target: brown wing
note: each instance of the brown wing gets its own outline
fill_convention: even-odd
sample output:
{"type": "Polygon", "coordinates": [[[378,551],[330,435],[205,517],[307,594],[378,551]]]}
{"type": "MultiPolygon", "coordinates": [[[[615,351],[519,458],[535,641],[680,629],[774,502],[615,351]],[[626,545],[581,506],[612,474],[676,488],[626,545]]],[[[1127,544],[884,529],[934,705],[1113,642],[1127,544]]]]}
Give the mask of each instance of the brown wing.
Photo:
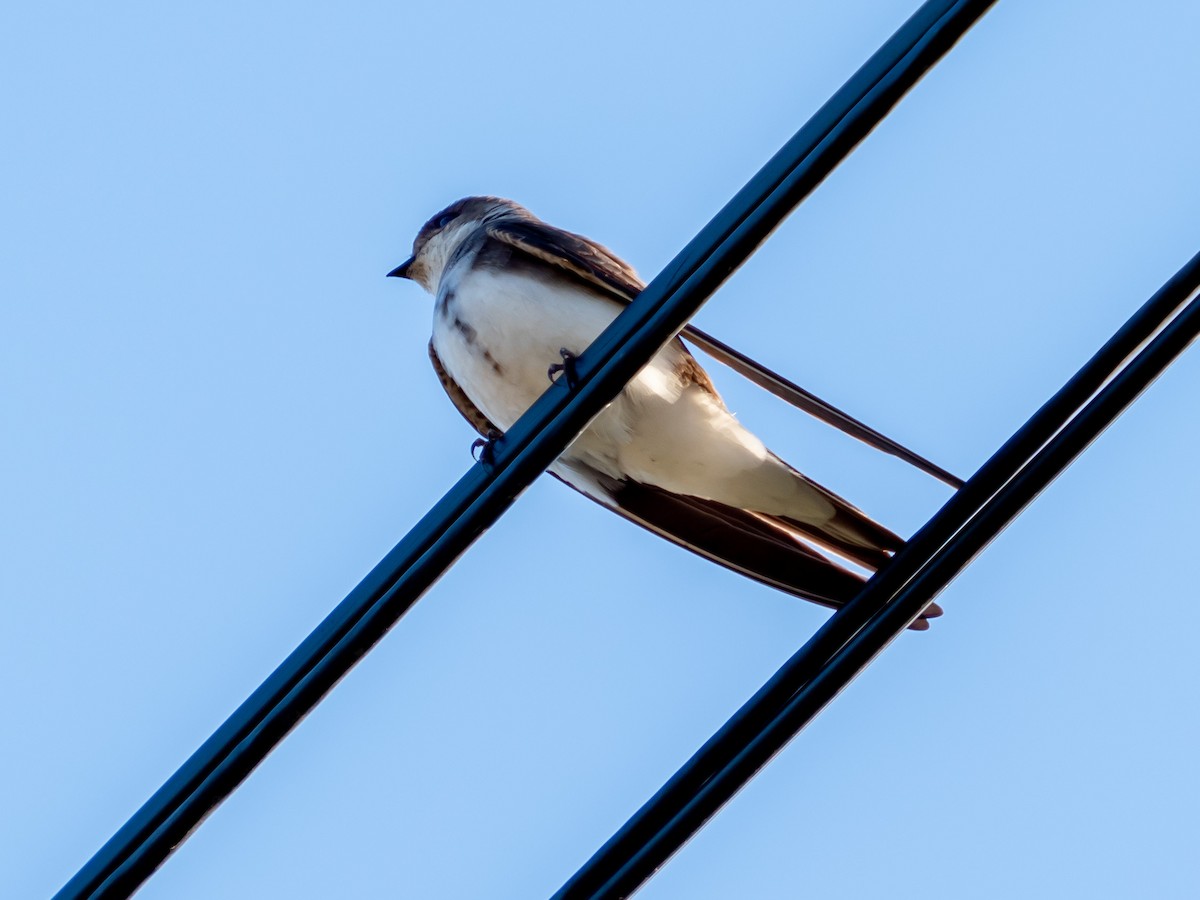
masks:
{"type": "MultiPolygon", "coordinates": [[[[583,477],[578,485],[555,473],[558,479],[638,525],[713,562],[792,595],[835,609],[845,604],[860,591],[865,581],[863,576],[846,569],[803,542],[802,535],[783,520],[691,496],[677,494],[631,480],[614,480],[589,469],[585,472],[576,465],[571,467],[583,477]]],[[[920,631],[929,628],[927,619],[940,615],[942,610],[933,603],[910,627],[920,631]]]]}
{"type": "Polygon", "coordinates": [[[843,498],[819,483],[807,477],[776,455],[771,454],[782,464],[788,467],[796,478],[802,481],[827,501],[833,507],[834,515],[818,526],[784,516],[779,518],[808,540],[845,558],[871,569],[878,569],[904,546],[905,540],[871,518],[843,498]]]}
{"type": "Polygon", "coordinates": [[[454,406],[472,427],[482,436],[487,437],[491,434],[500,432],[491,422],[472,402],[458,384],[445,369],[438,356],[431,341],[428,346],[428,351],[431,362],[438,379],[454,406]]]}
{"type": "Polygon", "coordinates": [[[623,303],[631,301],[645,286],[634,270],[609,250],[585,237],[556,228],[534,219],[501,219],[489,225],[486,231],[490,237],[539,260],[559,268],[608,294],[623,303]]]}

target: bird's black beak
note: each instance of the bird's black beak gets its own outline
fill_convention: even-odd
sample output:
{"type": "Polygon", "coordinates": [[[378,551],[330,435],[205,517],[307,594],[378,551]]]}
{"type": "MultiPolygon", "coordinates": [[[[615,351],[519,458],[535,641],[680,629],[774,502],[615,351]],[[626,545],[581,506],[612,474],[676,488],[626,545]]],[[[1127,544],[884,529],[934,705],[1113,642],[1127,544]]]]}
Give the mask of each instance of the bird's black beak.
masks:
{"type": "Polygon", "coordinates": [[[414,261],[415,258],[410,258],[394,269],[387,273],[387,277],[392,277],[407,278],[409,270],[414,261]]]}

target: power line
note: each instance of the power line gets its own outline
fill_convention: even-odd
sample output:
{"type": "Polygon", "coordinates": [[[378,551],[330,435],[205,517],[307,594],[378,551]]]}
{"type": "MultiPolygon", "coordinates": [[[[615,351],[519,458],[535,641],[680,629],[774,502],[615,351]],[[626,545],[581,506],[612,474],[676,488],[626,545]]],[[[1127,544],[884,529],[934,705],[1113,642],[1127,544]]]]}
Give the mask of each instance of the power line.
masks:
{"type": "Polygon", "coordinates": [[[1162,372],[1200,334],[1200,257],[1198,253],[1118,331],[1082,369],[1007,441],[854,600],[840,610],[554,895],[554,900],[627,897],[648,878],[894,638],[900,634],[938,592],[1162,372]]]}

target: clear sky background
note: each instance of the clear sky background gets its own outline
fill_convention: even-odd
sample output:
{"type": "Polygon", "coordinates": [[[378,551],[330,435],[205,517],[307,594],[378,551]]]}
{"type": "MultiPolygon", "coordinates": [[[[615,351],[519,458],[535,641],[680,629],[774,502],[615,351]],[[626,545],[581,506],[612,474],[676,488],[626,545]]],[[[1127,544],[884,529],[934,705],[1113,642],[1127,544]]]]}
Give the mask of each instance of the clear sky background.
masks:
{"type": "MultiPolygon", "coordinates": [[[[57,891],[469,466],[472,434],[442,394],[425,357],[432,303],[415,285],[384,278],[430,213],[468,193],[509,195],[553,223],[593,236],[653,276],[912,11],[917,0],[747,1],[715,7],[658,3],[8,4],[0,15],[0,296],[0,546],[4,649],[0,656],[0,895],[32,899],[57,891]]],[[[1200,354],[1192,350],[942,595],[947,614],[927,634],[905,634],[644,889],[644,898],[1196,897],[1200,892],[1196,586],[1200,354]]],[[[374,897],[523,898],[548,896],[815,630],[827,613],[677,551],[546,478],[540,480],[143,888],[148,898],[374,897]]],[[[969,474],[1200,246],[1198,5],[1188,0],[1001,2],[699,314],[704,327],[959,473],[969,474]]],[[[944,486],[805,419],[712,365],[729,405],[780,454],[903,533],[911,533],[949,497],[944,486]]]]}

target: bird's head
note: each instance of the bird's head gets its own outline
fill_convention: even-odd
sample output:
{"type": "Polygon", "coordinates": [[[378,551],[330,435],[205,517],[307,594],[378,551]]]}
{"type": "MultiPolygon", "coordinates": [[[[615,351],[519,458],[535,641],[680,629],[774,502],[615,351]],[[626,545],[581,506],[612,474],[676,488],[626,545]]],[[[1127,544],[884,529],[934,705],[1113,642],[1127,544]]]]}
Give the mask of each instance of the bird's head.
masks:
{"type": "Polygon", "coordinates": [[[441,275],[448,261],[460,245],[482,225],[501,217],[531,217],[527,210],[510,200],[487,196],[476,196],[462,199],[435,214],[420,229],[413,243],[412,256],[387,274],[391,277],[403,277],[417,282],[431,294],[436,294],[441,275]]]}

